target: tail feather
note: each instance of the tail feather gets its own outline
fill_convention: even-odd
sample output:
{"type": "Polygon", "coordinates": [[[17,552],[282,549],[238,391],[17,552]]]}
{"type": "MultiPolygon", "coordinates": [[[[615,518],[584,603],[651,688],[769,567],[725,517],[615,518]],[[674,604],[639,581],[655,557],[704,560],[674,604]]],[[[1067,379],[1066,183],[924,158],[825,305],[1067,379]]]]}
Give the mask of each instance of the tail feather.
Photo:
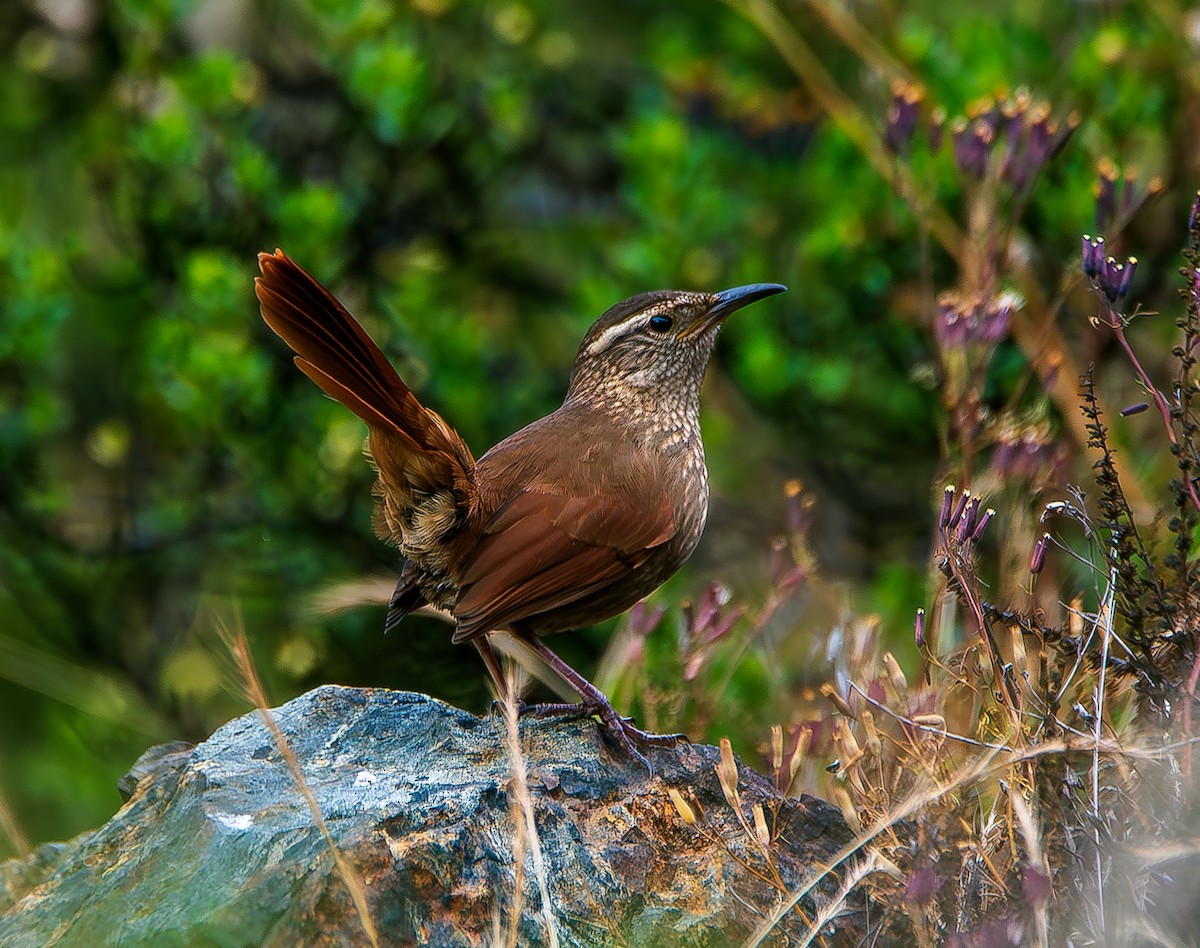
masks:
{"type": "Polygon", "coordinates": [[[411,492],[450,488],[469,506],[474,489],[474,459],[464,442],[437,414],[423,407],[364,329],[329,291],[281,251],[258,254],[262,275],[256,279],[256,292],[265,322],[296,352],[296,365],[327,394],[350,409],[371,427],[372,449],[380,466],[380,479],[392,505],[403,509],[412,501],[411,492]]]}
{"type": "Polygon", "coordinates": [[[259,260],[263,275],[255,280],[264,320],[298,355],[298,365],[324,389],[326,378],[338,383],[340,389],[326,392],[341,401],[344,392],[352,393],[352,404],[346,404],[370,424],[381,427],[423,428],[425,411],[368,334],[331,293],[278,249],[275,254],[260,253],[259,260]],[[304,364],[315,367],[319,374],[310,373],[304,364]]]}

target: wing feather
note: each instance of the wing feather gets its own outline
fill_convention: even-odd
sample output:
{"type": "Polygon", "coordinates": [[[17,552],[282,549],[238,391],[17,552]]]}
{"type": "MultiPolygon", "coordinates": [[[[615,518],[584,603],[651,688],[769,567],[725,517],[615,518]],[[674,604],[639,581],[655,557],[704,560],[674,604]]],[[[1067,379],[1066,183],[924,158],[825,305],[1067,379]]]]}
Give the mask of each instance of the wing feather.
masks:
{"type": "Polygon", "coordinates": [[[629,576],[645,562],[652,550],[673,537],[676,529],[668,496],[662,495],[649,513],[629,498],[616,496],[569,497],[538,489],[526,489],[515,494],[495,512],[461,572],[458,600],[453,611],[459,622],[453,640],[460,642],[571,605],[629,576]]]}

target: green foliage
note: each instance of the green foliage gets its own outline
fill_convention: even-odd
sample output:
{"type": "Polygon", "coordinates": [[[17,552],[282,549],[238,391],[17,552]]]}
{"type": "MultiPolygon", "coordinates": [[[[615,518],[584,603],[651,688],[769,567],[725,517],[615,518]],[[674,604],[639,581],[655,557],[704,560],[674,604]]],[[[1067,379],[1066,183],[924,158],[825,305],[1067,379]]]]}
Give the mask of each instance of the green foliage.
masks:
{"type": "MultiPolygon", "coordinates": [[[[779,305],[730,322],[705,410],[716,510],[745,511],[754,555],[732,554],[718,515],[696,573],[671,588],[697,590],[700,572],[755,589],[782,506],[782,480],[801,474],[833,516],[814,544],[858,584],[863,603],[890,613],[920,601],[930,480],[940,462],[938,393],[919,381],[933,359],[927,321],[911,300],[951,270],[944,254],[919,252],[925,223],[809,97],[766,36],[732,6],[416,0],[285,0],[229,5],[150,0],[48,4],[19,0],[0,11],[0,652],[23,659],[0,662],[0,716],[20,725],[0,730],[0,791],[33,841],[66,836],[112,812],[115,779],[150,740],[202,736],[242,705],[204,603],[236,601],[275,701],[323,680],[417,688],[483,708],[482,676],[473,653],[449,646],[443,625],[414,618],[397,641],[382,638],[380,606],[315,616],[310,596],[332,584],[393,573],[396,557],[371,535],[370,470],[359,460],[362,426],[303,379],[256,315],[254,253],[279,246],[342,294],[423,398],[459,429],[478,452],[556,404],[583,328],[612,302],[643,289],[778,280],[793,287],[779,305]]],[[[1120,9],[1019,4],[981,20],[965,8],[925,2],[876,11],[865,27],[952,112],[998,86],[1026,84],[1084,112],[1086,125],[1024,216],[1025,240],[1051,260],[1061,259],[1091,222],[1093,161],[1104,150],[1177,181],[1191,173],[1182,99],[1189,49],[1139,3],[1120,9]]],[[[753,647],[733,672],[710,733],[761,734],[768,687],[787,687],[798,669],[769,664],[753,647]]],[[[817,20],[798,22],[836,80],[882,129],[887,86],[817,20]]],[[[961,187],[946,155],[927,160],[921,174],[952,207],[961,187]]],[[[992,369],[1008,391],[1029,378],[1022,353],[992,369]]],[[[788,634],[804,639],[826,628],[798,623],[788,634]]],[[[1161,255],[1174,235],[1140,244],[1161,255]]]]}

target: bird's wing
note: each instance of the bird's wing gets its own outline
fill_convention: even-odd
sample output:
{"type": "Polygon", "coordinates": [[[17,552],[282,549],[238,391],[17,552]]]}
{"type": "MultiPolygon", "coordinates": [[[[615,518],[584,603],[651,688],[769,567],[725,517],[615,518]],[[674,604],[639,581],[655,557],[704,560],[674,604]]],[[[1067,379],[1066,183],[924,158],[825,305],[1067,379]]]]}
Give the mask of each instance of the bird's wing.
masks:
{"type": "Polygon", "coordinates": [[[362,327],[329,291],[278,249],[274,254],[263,253],[258,256],[262,275],[255,282],[264,320],[297,354],[295,364],[327,394],[340,402],[370,425],[372,451],[385,501],[403,502],[415,492],[425,494],[442,489],[452,489],[463,504],[470,504],[475,495],[474,460],[464,441],[436,413],[424,407],[396,373],[384,355],[362,327]]]}
{"type": "Polygon", "coordinates": [[[525,489],[516,493],[496,510],[462,570],[459,596],[453,611],[458,621],[453,641],[461,642],[568,605],[629,576],[642,565],[653,550],[676,535],[676,528],[669,496],[663,491],[648,503],[625,495],[564,496],[541,489],[525,489]]]}

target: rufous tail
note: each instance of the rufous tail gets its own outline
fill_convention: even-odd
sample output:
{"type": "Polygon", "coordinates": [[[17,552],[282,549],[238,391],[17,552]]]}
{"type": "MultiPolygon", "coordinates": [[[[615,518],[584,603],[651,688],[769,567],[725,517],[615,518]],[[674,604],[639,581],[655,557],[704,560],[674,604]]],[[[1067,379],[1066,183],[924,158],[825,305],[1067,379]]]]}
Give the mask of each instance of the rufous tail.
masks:
{"type": "Polygon", "coordinates": [[[405,481],[410,488],[429,489],[443,486],[470,493],[474,480],[474,461],[464,442],[437,414],[423,407],[364,329],[329,291],[278,248],[274,253],[260,253],[258,259],[262,275],[256,279],[256,292],[265,322],[296,352],[295,364],[325,392],[362,418],[372,428],[372,447],[383,483],[405,481]]]}

